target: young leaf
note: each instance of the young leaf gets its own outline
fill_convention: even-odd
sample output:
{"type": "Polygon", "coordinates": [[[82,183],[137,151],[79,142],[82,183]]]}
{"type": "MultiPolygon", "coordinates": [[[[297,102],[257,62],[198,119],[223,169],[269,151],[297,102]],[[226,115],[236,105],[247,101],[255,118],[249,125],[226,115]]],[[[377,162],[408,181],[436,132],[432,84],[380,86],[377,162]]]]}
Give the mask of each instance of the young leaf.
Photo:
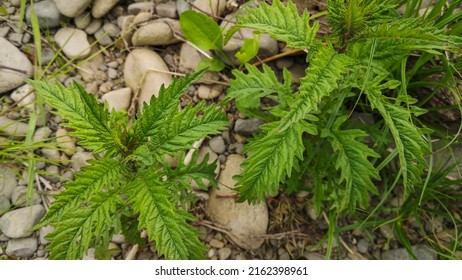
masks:
{"type": "Polygon", "coordinates": [[[189,104],[183,111],[173,113],[167,118],[168,122],[158,129],[155,129],[149,132],[152,140],[153,152],[160,157],[164,154],[174,155],[176,153],[183,150],[190,149],[192,144],[196,141],[210,134],[215,134],[226,128],[228,124],[228,121],[225,115],[214,106],[210,106],[206,107],[204,102],[203,102],[193,107],[189,104]]]}
{"type": "Polygon", "coordinates": [[[196,69],[194,70],[199,71],[205,69],[208,71],[217,72],[222,71],[226,66],[224,62],[220,59],[217,57],[212,58],[214,59],[203,58],[199,63],[196,69]]]}
{"type": "Polygon", "coordinates": [[[223,45],[223,36],[220,28],[216,22],[211,18],[205,14],[190,10],[183,12],[180,16],[180,24],[183,34],[187,40],[199,48],[203,50],[221,50],[223,45]]]}
{"type": "Polygon", "coordinates": [[[134,124],[133,128],[136,141],[146,142],[149,135],[152,135],[155,130],[169,121],[169,117],[177,112],[178,112],[178,106],[180,101],[180,97],[184,94],[193,83],[200,79],[205,70],[186,75],[183,79],[174,79],[168,88],[161,87],[158,98],[153,96],[149,104],[144,104],[142,112],[137,115],[137,119],[134,124]]]}
{"type": "Polygon", "coordinates": [[[293,48],[312,49],[316,44],[316,34],[319,28],[319,23],[315,22],[312,26],[309,25],[310,19],[309,15],[305,10],[301,17],[299,15],[296,6],[289,0],[285,7],[279,0],[274,0],[271,6],[260,1],[258,8],[247,9],[246,12],[238,16],[238,25],[244,27],[253,28],[263,33],[266,33],[278,40],[286,42],[288,46],[293,48]]]}
{"type": "Polygon", "coordinates": [[[260,34],[254,32],[254,34],[253,38],[248,38],[244,39],[244,42],[240,49],[235,55],[235,56],[239,61],[242,65],[248,62],[252,59],[257,55],[259,50],[259,46],[260,34]]]}
{"type": "Polygon", "coordinates": [[[274,93],[279,94],[273,98],[282,97],[278,101],[284,103],[284,96],[292,95],[291,88],[291,76],[289,71],[284,71],[284,83],[282,84],[279,82],[274,72],[270,67],[263,65],[262,73],[254,66],[246,63],[245,67],[248,72],[247,74],[238,70],[233,70],[234,79],[230,81],[230,86],[225,100],[235,99],[237,108],[248,117],[264,117],[260,110],[261,98],[274,93]]]}

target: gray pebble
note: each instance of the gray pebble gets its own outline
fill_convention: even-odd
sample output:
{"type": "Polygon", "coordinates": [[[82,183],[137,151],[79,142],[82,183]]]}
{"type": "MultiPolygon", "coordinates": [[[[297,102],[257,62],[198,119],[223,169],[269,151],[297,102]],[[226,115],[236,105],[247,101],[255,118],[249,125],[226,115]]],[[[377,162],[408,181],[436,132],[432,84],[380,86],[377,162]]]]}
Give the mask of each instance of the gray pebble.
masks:
{"type": "Polygon", "coordinates": [[[287,69],[293,66],[294,64],[294,60],[292,58],[288,57],[284,58],[282,58],[277,60],[276,63],[276,67],[280,70],[284,69],[285,68],[287,69]]]}
{"type": "Polygon", "coordinates": [[[41,205],[33,205],[35,206],[26,207],[14,210],[7,213],[3,215],[0,219],[0,230],[7,236],[11,238],[20,238],[29,236],[33,233],[28,230],[37,224],[42,218],[46,214],[45,208],[41,205]]]}
{"type": "Polygon", "coordinates": [[[11,169],[5,165],[0,165],[0,195],[2,195],[8,199],[11,199],[12,194],[17,185],[17,182],[16,173],[11,169]]]}
{"type": "MultiPolygon", "coordinates": [[[[427,246],[423,245],[414,245],[416,246],[412,246],[414,253],[419,260],[437,260],[438,258],[437,253],[433,250],[427,246]]],[[[409,254],[405,248],[400,248],[396,249],[392,249],[382,254],[382,259],[387,260],[409,260],[413,258],[409,255],[409,254]]]]}
{"type": "Polygon", "coordinates": [[[121,233],[113,235],[112,239],[110,240],[113,242],[119,244],[125,243],[125,236],[121,233]]]}
{"type": "MultiPolygon", "coordinates": [[[[27,197],[27,191],[28,191],[27,187],[23,186],[19,186],[15,188],[13,192],[11,201],[13,205],[18,206],[24,206],[30,201],[27,197]]],[[[40,204],[42,201],[40,196],[34,191],[32,199],[32,203],[33,205],[40,204]]]]}
{"type": "Polygon", "coordinates": [[[36,130],[33,136],[33,140],[34,142],[38,142],[46,139],[51,135],[52,131],[50,128],[45,126],[46,127],[41,127],[36,130]]]}
{"type": "Polygon", "coordinates": [[[231,254],[232,250],[229,248],[227,247],[225,247],[218,250],[218,257],[220,260],[224,260],[228,259],[231,254]]]}
{"type": "Polygon", "coordinates": [[[107,23],[103,25],[103,29],[110,37],[115,38],[119,36],[121,32],[120,28],[116,25],[112,23],[107,23]]]}
{"type": "Polygon", "coordinates": [[[185,0],[178,0],[176,1],[177,11],[179,15],[182,13],[191,9],[191,5],[185,0]]]}
{"type": "Polygon", "coordinates": [[[22,38],[22,42],[23,44],[27,44],[31,41],[32,37],[29,33],[24,33],[23,37],[22,38]]]}
{"type": "Polygon", "coordinates": [[[53,183],[59,182],[60,180],[60,174],[59,167],[55,165],[51,165],[47,167],[45,171],[47,172],[46,178],[52,182],[53,183]]]}
{"type": "Polygon", "coordinates": [[[105,46],[109,45],[113,43],[113,41],[110,36],[109,37],[103,29],[99,29],[94,35],[95,39],[100,43],[98,44],[105,46]]]}
{"type": "Polygon", "coordinates": [[[209,140],[209,146],[212,151],[218,154],[222,154],[226,151],[226,147],[224,139],[220,136],[217,136],[209,140]]]}
{"type": "Polygon", "coordinates": [[[61,158],[60,152],[58,150],[49,148],[42,148],[41,151],[43,156],[48,159],[54,161],[59,161],[61,158]]]}
{"type": "Polygon", "coordinates": [[[111,61],[106,64],[106,65],[111,68],[115,68],[114,69],[118,68],[119,64],[117,61],[111,61]]]}
{"type": "Polygon", "coordinates": [[[85,13],[83,13],[78,16],[74,18],[74,23],[78,29],[82,29],[83,30],[87,28],[90,24],[92,20],[92,18],[89,11],[85,13]]]}
{"type": "Polygon", "coordinates": [[[61,182],[65,182],[71,180],[75,179],[74,178],[74,173],[72,171],[68,170],[67,171],[63,173],[61,180],[61,182]]]}
{"type": "Polygon", "coordinates": [[[36,238],[34,237],[28,237],[30,238],[26,238],[14,239],[10,240],[6,249],[6,254],[11,257],[22,257],[24,258],[33,256],[38,247],[38,243],[36,238]]]}
{"type": "Polygon", "coordinates": [[[368,240],[363,238],[359,240],[356,246],[359,252],[363,254],[367,253],[369,249],[369,244],[368,240]]]}
{"type": "Polygon", "coordinates": [[[46,167],[46,163],[44,162],[37,162],[36,161],[35,166],[37,169],[42,169],[46,167]]]}
{"type": "Polygon", "coordinates": [[[9,200],[5,196],[1,195],[0,196],[0,213],[1,213],[6,210],[10,208],[11,204],[9,200]]]}
{"type": "Polygon", "coordinates": [[[87,165],[87,160],[92,159],[94,159],[94,157],[91,153],[85,152],[79,152],[81,151],[77,152],[71,157],[71,165],[75,172],[76,170],[76,172],[80,171],[82,166],[87,165]]]}
{"type": "Polygon", "coordinates": [[[3,38],[7,37],[8,34],[10,30],[11,29],[7,26],[3,27],[0,27],[0,37],[5,37],[3,38]]]}
{"type": "Polygon", "coordinates": [[[39,236],[40,242],[42,245],[46,245],[50,243],[50,242],[46,237],[49,233],[53,232],[55,228],[53,226],[49,225],[49,226],[42,227],[39,231],[39,236]]]}
{"type": "Polygon", "coordinates": [[[234,128],[235,132],[241,135],[246,136],[250,136],[259,132],[260,132],[260,125],[264,124],[264,121],[263,121],[259,119],[237,119],[235,123],[234,128]]]}
{"type": "MultiPolygon", "coordinates": [[[[37,15],[39,26],[45,30],[51,28],[60,27],[61,23],[65,18],[59,11],[53,1],[49,0],[45,0],[34,4],[34,10],[36,15],[37,15]]],[[[26,10],[26,19],[29,25],[31,25],[31,5],[26,10]]]]}
{"type": "Polygon", "coordinates": [[[116,79],[118,78],[118,74],[117,70],[113,68],[110,68],[107,70],[107,74],[110,79],[116,79]]]}
{"type": "Polygon", "coordinates": [[[12,43],[16,45],[21,45],[22,43],[23,34],[17,33],[11,33],[8,37],[9,41],[12,43]]]}
{"type": "Polygon", "coordinates": [[[177,5],[174,1],[169,1],[165,3],[161,3],[156,6],[156,12],[160,17],[164,17],[173,18],[173,19],[178,18],[177,5]]]}
{"type": "Polygon", "coordinates": [[[149,2],[145,1],[147,2],[133,3],[129,5],[128,4],[127,11],[129,15],[136,15],[140,13],[141,12],[152,12],[153,8],[153,4],[149,2]]]}
{"type": "Polygon", "coordinates": [[[95,19],[85,28],[85,32],[90,35],[94,34],[100,29],[102,25],[102,21],[99,19],[95,19]]]}

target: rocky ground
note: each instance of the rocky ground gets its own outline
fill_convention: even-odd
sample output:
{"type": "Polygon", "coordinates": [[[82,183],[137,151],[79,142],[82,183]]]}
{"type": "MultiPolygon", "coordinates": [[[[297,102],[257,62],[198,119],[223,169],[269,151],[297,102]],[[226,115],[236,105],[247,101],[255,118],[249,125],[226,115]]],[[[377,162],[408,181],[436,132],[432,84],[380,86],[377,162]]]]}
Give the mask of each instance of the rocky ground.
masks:
{"type": "MultiPolygon", "coordinates": [[[[197,0],[190,2],[180,0],[157,3],[125,0],[84,0],[80,1],[44,0],[35,2],[34,9],[43,32],[42,65],[47,65],[58,52],[62,56],[47,70],[46,75],[55,77],[66,85],[75,80],[115,110],[127,110],[131,115],[136,108],[159,90],[161,84],[169,84],[172,78],[195,70],[203,55],[182,40],[177,14],[192,8],[220,17],[229,16],[239,8],[239,1],[213,0],[197,0]],[[64,72],[59,65],[67,65],[64,72]]],[[[209,249],[207,257],[213,259],[324,259],[327,243],[324,239],[328,226],[325,217],[315,215],[311,205],[306,203],[309,193],[301,192],[289,197],[281,195],[258,205],[236,203],[226,188],[198,193],[199,201],[192,210],[199,219],[195,224],[204,235],[200,238],[209,249]]],[[[63,120],[51,114],[48,106],[43,118],[38,118],[34,141],[54,141],[60,149],[44,147],[35,152],[46,160],[36,163],[37,173],[35,180],[36,192],[31,206],[26,204],[27,173],[24,165],[6,162],[0,165],[0,216],[0,259],[46,259],[48,254],[45,249],[48,241],[43,237],[54,228],[48,227],[36,232],[26,231],[43,217],[53,200],[52,195],[60,191],[63,183],[70,179],[93,155],[79,146],[62,127],[63,120]]],[[[26,13],[26,20],[23,29],[19,30],[19,0],[3,0],[4,14],[0,16],[0,118],[1,143],[6,143],[6,137],[24,138],[29,128],[26,122],[36,97],[24,80],[40,72],[32,65],[36,62],[29,7],[26,13]]],[[[218,158],[217,174],[219,183],[230,187],[234,186],[233,176],[241,172],[239,165],[244,158],[243,147],[247,138],[259,130],[260,121],[245,118],[231,106],[228,110],[230,129],[204,142],[200,148],[201,155],[209,154],[212,160],[218,158]]],[[[360,231],[346,232],[339,240],[333,257],[343,259],[405,259],[410,257],[395,239],[391,228],[383,226],[372,235],[367,235],[360,231]]],[[[225,97],[229,74],[224,72],[219,74],[209,74],[182,97],[182,105],[200,101],[219,102],[225,97]]],[[[140,248],[126,243],[123,236],[117,234],[109,245],[115,259],[158,259],[155,247],[140,248]]],[[[292,56],[273,61],[269,65],[279,72],[285,68],[291,70],[295,83],[304,73],[305,63],[303,57],[292,56]]],[[[270,57],[284,51],[284,46],[268,36],[261,36],[259,58],[270,57]]],[[[232,57],[249,33],[243,32],[232,39],[224,50],[232,57]]],[[[423,259],[437,259],[436,253],[423,245],[416,245],[416,254],[423,259]]],[[[325,8],[324,1],[298,1],[301,9],[320,10],[325,8]]],[[[94,251],[90,250],[85,259],[95,259],[94,251]]]]}

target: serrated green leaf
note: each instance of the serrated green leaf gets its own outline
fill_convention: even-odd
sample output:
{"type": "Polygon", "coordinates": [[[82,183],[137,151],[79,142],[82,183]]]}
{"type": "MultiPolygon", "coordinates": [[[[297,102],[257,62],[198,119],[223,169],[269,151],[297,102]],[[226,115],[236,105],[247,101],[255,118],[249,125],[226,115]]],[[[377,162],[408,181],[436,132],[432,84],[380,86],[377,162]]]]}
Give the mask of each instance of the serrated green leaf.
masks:
{"type": "Polygon", "coordinates": [[[276,128],[281,124],[278,122],[272,122],[261,127],[264,132],[248,143],[246,148],[252,153],[241,165],[244,170],[242,174],[237,176],[238,182],[238,186],[237,190],[240,196],[241,200],[247,200],[252,203],[264,201],[267,195],[274,195],[277,191],[279,187],[279,183],[287,177],[290,177],[295,163],[303,158],[303,154],[304,148],[302,140],[303,126],[296,124],[283,133],[277,133],[276,128]]]}
{"type": "Polygon", "coordinates": [[[57,110],[57,114],[70,122],[64,126],[75,129],[70,134],[79,138],[79,142],[82,146],[92,150],[97,153],[102,151],[112,154],[119,153],[126,150],[119,137],[120,131],[114,130],[108,126],[109,120],[109,114],[103,105],[99,104],[94,96],[87,93],[84,88],[75,82],[66,88],[58,82],[54,83],[47,81],[34,81],[30,80],[29,82],[36,90],[38,94],[44,98],[45,102],[57,110]]]}
{"type": "MultiPolygon", "coordinates": [[[[352,48],[356,43],[365,45],[365,49],[370,48],[369,45],[372,41],[376,42],[377,46],[374,54],[376,58],[380,58],[392,55],[395,53],[406,55],[413,51],[421,51],[438,54],[442,51],[448,51],[460,53],[462,44],[462,38],[458,36],[445,35],[442,30],[437,29],[420,18],[408,18],[406,19],[401,18],[390,21],[371,26],[367,28],[352,39],[352,48]]],[[[370,51],[365,51],[363,55],[368,56],[370,51]]]]}
{"type": "Polygon", "coordinates": [[[411,117],[411,112],[406,108],[393,104],[385,97],[381,93],[377,86],[369,84],[366,88],[367,97],[371,104],[371,107],[376,109],[382,116],[394,139],[398,152],[399,160],[403,176],[403,184],[405,187],[405,195],[409,195],[409,191],[413,189],[414,185],[420,182],[423,171],[427,165],[425,160],[424,155],[430,152],[429,143],[427,143],[423,137],[423,130],[418,128],[410,121],[411,117]]]}
{"type": "Polygon", "coordinates": [[[268,96],[274,93],[278,95],[273,97],[280,102],[281,107],[286,105],[285,98],[292,95],[291,86],[291,77],[290,72],[284,70],[284,82],[283,84],[279,82],[274,72],[270,67],[263,65],[262,72],[259,71],[257,67],[246,63],[245,67],[248,72],[247,74],[238,70],[233,70],[234,79],[230,81],[230,85],[225,100],[228,101],[232,99],[236,99],[236,105],[240,112],[249,117],[257,117],[264,118],[260,108],[261,98],[268,96]]]}
{"type": "Polygon", "coordinates": [[[64,212],[62,217],[56,222],[52,223],[56,230],[45,237],[52,242],[47,247],[50,252],[50,259],[66,259],[71,260],[82,259],[83,255],[90,247],[98,242],[108,245],[111,237],[111,228],[113,221],[117,203],[121,198],[119,197],[118,190],[110,188],[103,192],[99,192],[93,196],[87,203],[79,205],[71,211],[64,212]]]}
{"type": "Polygon", "coordinates": [[[218,50],[222,49],[223,43],[223,36],[220,28],[216,22],[210,17],[202,13],[190,10],[185,12],[181,13],[180,18],[180,24],[182,32],[186,39],[199,48],[203,50],[218,50]]]}
{"type": "Polygon", "coordinates": [[[228,124],[228,120],[224,114],[214,106],[205,106],[204,101],[194,107],[190,104],[180,112],[176,112],[167,117],[168,121],[160,127],[149,132],[151,139],[152,150],[159,158],[164,154],[173,155],[181,151],[191,148],[194,142],[211,134],[216,134],[225,129],[228,124]]]}
{"type": "Polygon", "coordinates": [[[318,110],[318,105],[323,97],[330,95],[330,93],[338,87],[337,81],[338,82],[346,71],[349,60],[345,55],[337,54],[331,46],[319,48],[314,57],[310,62],[310,66],[306,71],[306,76],[300,80],[300,93],[290,110],[282,119],[279,129],[280,131],[284,131],[294,124],[299,122],[305,118],[308,114],[313,113],[318,110]]]}
{"type": "Polygon", "coordinates": [[[144,143],[147,142],[148,136],[153,134],[157,128],[161,127],[170,122],[169,117],[177,112],[180,98],[188,89],[193,83],[200,79],[205,70],[186,75],[183,79],[174,79],[168,88],[161,87],[158,97],[153,96],[149,104],[144,104],[142,111],[136,116],[138,117],[133,126],[134,137],[131,141],[144,143]]]}
{"type": "Polygon", "coordinates": [[[208,163],[209,155],[207,154],[201,162],[197,162],[198,160],[198,154],[195,152],[192,157],[190,164],[184,164],[184,157],[179,158],[178,162],[179,162],[178,166],[174,169],[168,169],[165,174],[168,179],[168,181],[172,184],[172,188],[178,191],[183,190],[188,190],[192,189],[191,181],[194,180],[200,189],[207,190],[208,186],[205,185],[203,180],[207,180],[212,187],[217,186],[215,169],[217,169],[216,160],[210,164],[208,163]]]}
{"type": "Polygon", "coordinates": [[[266,33],[278,40],[286,42],[288,46],[293,48],[312,49],[316,44],[316,34],[319,28],[319,23],[315,22],[312,26],[309,25],[310,19],[309,15],[306,11],[300,16],[295,5],[289,0],[285,7],[279,0],[274,0],[271,6],[263,2],[260,2],[257,8],[246,9],[245,12],[237,17],[238,25],[244,27],[253,28],[263,33],[266,33]]]}
{"type": "Polygon", "coordinates": [[[184,259],[203,258],[204,247],[198,238],[199,233],[189,226],[186,221],[194,220],[193,216],[181,210],[169,200],[172,196],[169,190],[155,172],[155,170],[147,170],[136,175],[135,179],[124,189],[129,196],[129,202],[133,205],[135,212],[139,214],[139,230],[146,228],[150,240],[155,240],[157,249],[160,255],[164,255],[169,259],[184,259]]]}
{"type": "Polygon", "coordinates": [[[74,181],[67,182],[65,185],[66,191],[55,196],[55,200],[51,206],[46,216],[36,228],[42,227],[59,220],[67,213],[71,213],[78,208],[80,204],[87,202],[93,195],[111,186],[116,182],[121,182],[123,174],[125,173],[125,168],[118,159],[102,158],[96,161],[92,160],[87,161],[90,165],[82,167],[82,172],[76,173],[74,181]]]}
{"type": "Polygon", "coordinates": [[[369,201],[369,192],[378,195],[378,192],[371,179],[381,179],[377,170],[368,159],[368,157],[379,157],[379,155],[363,143],[355,138],[364,138],[368,134],[358,129],[351,129],[349,130],[332,130],[329,135],[329,139],[334,150],[337,154],[337,161],[335,167],[341,170],[341,174],[339,180],[340,183],[345,182],[345,188],[339,191],[340,195],[335,200],[335,207],[339,213],[345,211],[354,212],[357,203],[361,208],[367,208],[369,201]]]}

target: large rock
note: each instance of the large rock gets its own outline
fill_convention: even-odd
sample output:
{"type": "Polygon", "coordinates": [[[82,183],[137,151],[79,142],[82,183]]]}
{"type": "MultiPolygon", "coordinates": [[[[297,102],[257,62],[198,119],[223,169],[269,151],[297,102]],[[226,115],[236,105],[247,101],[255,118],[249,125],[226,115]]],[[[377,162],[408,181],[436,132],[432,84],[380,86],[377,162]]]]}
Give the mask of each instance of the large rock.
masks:
{"type": "Polygon", "coordinates": [[[33,226],[37,225],[42,218],[46,212],[45,208],[41,205],[36,205],[27,207],[14,210],[7,213],[0,218],[0,229],[4,234],[10,238],[21,238],[30,236],[33,232],[29,231],[33,226]]]}
{"type": "Polygon", "coordinates": [[[24,258],[33,256],[38,247],[38,245],[37,238],[33,237],[28,237],[30,238],[13,239],[9,240],[8,243],[6,250],[6,254],[10,257],[20,257],[24,258]]]}
{"type": "Polygon", "coordinates": [[[71,28],[62,28],[55,34],[54,38],[56,42],[62,49],[64,53],[68,58],[73,59],[84,59],[90,55],[91,49],[90,45],[87,38],[87,34],[83,31],[78,29],[71,28]]]}
{"type": "Polygon", "coordinates": [[[100,18],[107,14],[120,0],[95,0],[92,7],[92,16],[95,18],[100,18]]]}
{"type": "Polygon", "coordinates": [[[135,49],[127,56],[124,68],[125,85],[129,86],[134,94],[140,93],[139,94],[138,104],[140,108],[144,102],[149,103],[152,96],[158,96],[161,85],[168,86],[172,80],[171,74],[165,73],[169,71],[168,67],[159,55],[154,51],[147,49],[135,49]]]}
{"type": "Polygon", "coordinates": [[[236,182],[232,177],[239,174],[243,171],[240,166],[244,159],[242,156],[233,154],[228,157],[225,168],[221,172],[218,181],[219,189],[212,189],[210,192],[210,198],[207,205],[207,213],[211,218],[229,230],[229,237],[239,246],[245,249],[256,249],[260,247],[265,240],[256,236],[266,234],[269,219],[267,205],[263,203],[252,205],[246,202],[242,203],[237,203],[235,199],[236,193],[232,191],[235,187],[236,182]]]}
{"type": "Polygon", "coordinates": [[[0,94],[4,93],[18,87],[24,83],[26,79],[32,77],[33,72],[33,68],[32,64],[26,56],[17,48],[7,40],[1,36],[0,38],[0,94]],[[9,67],[22,71],[20,72],[5,68],[2,68],[1,66],[9,67]]]}
{"type": "MultiPolygon", "coordinates": [[[[33,8],[38,20],[39,26],[45,30],[51,28],[55,28],[61,26],[61,23],[66,19],[60,12],[53,1],[46,0],[36,3],[34,3],[33,8]]],[[[31,25],[31,20],[32,6],[29,6],[26,10],[26,19],[29,25],[31,25]]]]}
{"type": "Polygon", "coordinates": [[[145,25],[141,26],[133,35],[132,40],[132,44],[135,46],[141,46],[146,45],[157,46],[174,44],[179,42],[180,40],[174,36],[174,32],[179,32],[180,28],[179,21],[171,19],[160,19],[149,22],[145,25]]]}
{"type": "Polygon", "coordinates": [[[0,195],[4,196],[5,197],[9,200],[11,199],[13,191],[16,187],[17,186],[17,182],[16,173],[11,169],[5,165],[0,165],[0,195]]]}
{"type": "Polygon", "coordinates": [[[89,6],[92,1],[93,0],[81,0],[77,1],[61,0],[53,0],[57,8],[60,12],[62,14],[68,17],[73,18],[83,13],[88,6],[89,6]]]}

